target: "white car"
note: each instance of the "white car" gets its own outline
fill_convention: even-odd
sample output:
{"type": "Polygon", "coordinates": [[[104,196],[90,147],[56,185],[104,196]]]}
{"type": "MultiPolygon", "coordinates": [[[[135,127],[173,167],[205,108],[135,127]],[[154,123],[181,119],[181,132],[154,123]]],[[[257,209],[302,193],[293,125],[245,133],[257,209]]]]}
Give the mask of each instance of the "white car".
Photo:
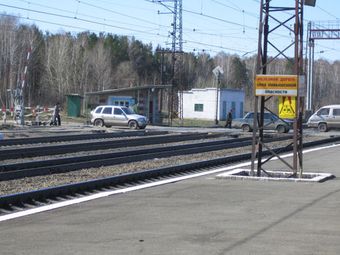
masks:
{"type": "Polygon", "coordinates": [[[96,126],[104,126],[108,127],[113,126],[126,126],[132,129],[144,129],[147,125],[148,121],[145,116],[136,114],[133,110],[129,108],[124,106],[103,105],[101,106],[97,106],[91,113],[91,123],[96,126]]]}

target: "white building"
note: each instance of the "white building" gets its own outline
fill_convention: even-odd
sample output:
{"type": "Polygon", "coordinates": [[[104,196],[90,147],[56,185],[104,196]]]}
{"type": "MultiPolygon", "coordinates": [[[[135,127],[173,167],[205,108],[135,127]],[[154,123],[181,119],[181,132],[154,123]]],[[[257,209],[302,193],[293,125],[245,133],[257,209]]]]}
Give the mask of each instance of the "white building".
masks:
{"type": "Polygon", "coordinates": [[[217,120],[226,120],[227,113],[232,109],[233,111],[233,118],[239,118],[243,117],[244,109],[244,101],[245,95],[244,91],[235,89],[222,89],[210,88],[205,88],[203,89],[193,89],[189,91],[183,91],[183,118],[196,119],[215,120],[217,115],[217,120]]]}

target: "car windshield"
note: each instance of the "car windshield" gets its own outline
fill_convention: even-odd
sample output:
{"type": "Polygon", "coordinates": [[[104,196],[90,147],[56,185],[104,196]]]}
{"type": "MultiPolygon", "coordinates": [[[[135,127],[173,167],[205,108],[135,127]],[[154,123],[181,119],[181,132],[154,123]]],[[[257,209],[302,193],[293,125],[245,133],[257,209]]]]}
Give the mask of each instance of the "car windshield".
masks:
{"type": "Polygon", "coordinates": [[[125,107],[120,108],[124,111],[124,113],[128,115],[135,114],[133,110],[129,108],[125,107]]]}

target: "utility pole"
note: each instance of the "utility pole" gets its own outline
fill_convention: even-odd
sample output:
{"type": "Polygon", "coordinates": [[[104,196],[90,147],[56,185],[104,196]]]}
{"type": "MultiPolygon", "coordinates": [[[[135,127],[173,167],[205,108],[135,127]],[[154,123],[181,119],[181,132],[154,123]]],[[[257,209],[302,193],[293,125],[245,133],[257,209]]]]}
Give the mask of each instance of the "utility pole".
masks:
{"type": "Polygon", "coordinates": [[[215,118],[215,124],[218,125],[219,117],[218,118],[219,108],[219,94],[220,90],[221,76],[222,76],[224,72],[222,67],[220,66],[216,66],[212,71],[215,76],[217,81],[216,90],[216,101],[215,118]]]}
{"type": "Polygon", "coordinates": [[[32,49],[31,45],[27,52],[27,56],[26,58],[24,70],[21,77],[20,82],[19,81],[16,90],[15,88],[14,95],[14,100],[15,106],[14,108],[15,112],[15,116],[14,116],[17,121],[19,121],[20,125],[24,125],[25,123],[25,118],[24,114],[25,110],[24,101],[24,91],[26,84],[28,66],[31,54],[32,49]],[[17,116],[17,112],[18,110],[19,114],[17,116]]]}
{"type": "Polygon", "coordinates": [[[172,126],[172,122],[175,115],[178,115],[183,125],[183,92],[182,83],[180,77],[180,72],[182,68],[183,62],[183,33],[182,26],[183,28],[182,7],[182,0],[160,0],[156,1],[154,0],[151,2],[157,3],[161,5],[166,8],[169,12],[164,13],[159,11],[159,14],[173,14],[172,28],[172,32],[170,34],[172,38],[171,49],[171,54],[172,77],[171,82],[172,86],[171,91],[169,97],[169,125],[172,126]],[[173,3],[173,6],[171,6],[166,3],[173,3]],[[177,114],[175,113],[176,109],[178,111],[177,114]]]}
{"type": "MultiPolygon", "coordinates": [[[[314,87],[313,89],[314,83],[314,62],[315,40],[340,40],[340,23],[337,19],[333,21],[318,21],[308,22],[307,31],[307,43],[308,47],[306,47],[306,57],[308,54],[308,69],[307,84],[307,88],[306,107],[309,114],[313,113],[314,107],[313,101],[314,95],[313,96],[314,87]]],[[[306,65],[307,67],[307,62],[306,65]]]]}

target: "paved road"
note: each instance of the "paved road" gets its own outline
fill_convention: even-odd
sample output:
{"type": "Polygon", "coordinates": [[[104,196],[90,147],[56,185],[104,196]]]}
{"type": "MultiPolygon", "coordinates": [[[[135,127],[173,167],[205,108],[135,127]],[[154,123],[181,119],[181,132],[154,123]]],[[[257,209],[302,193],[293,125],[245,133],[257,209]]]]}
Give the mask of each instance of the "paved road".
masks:
{"type": "MultiPolygon", "coordinates": [[[[107,197],[54,210],[7,221],[0,222],[0,240],[1,254],[120,254],[170,255],[265,254],[306,254],[340,255],[340,179],[338,178],[322,183],[304,183],[216,179],[214,174],[169,184],[107,197]]],[[[328,172],[340,177],[340,146],[306,154],[304,158],[305,171],[328,172]]],[[[268,164],[268,168],[277,169],[286,169],[276,160],[268,164]]]]}

